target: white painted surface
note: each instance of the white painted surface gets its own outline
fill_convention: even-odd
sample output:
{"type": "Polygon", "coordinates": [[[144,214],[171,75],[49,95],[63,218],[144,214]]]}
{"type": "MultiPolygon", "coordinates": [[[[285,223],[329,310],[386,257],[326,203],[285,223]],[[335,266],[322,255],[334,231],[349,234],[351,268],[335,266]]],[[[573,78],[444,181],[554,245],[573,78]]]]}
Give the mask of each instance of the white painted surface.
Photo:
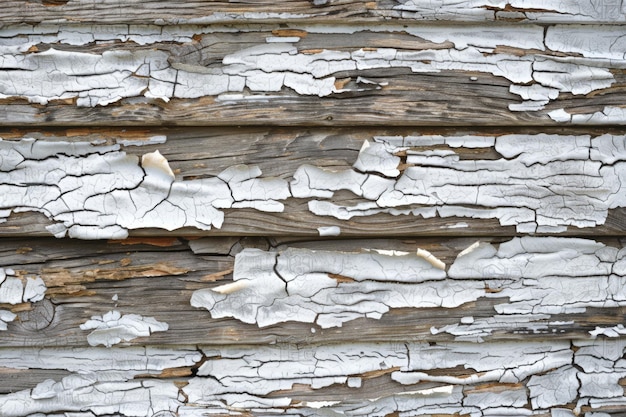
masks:
{"type": "MultiPolygon", "coordinates": [[[[553,315],[582,314],[590,307],[601,308],[626,306],[626,277],[613,273],[617,265],[621,265],[626,254],[596,241],[576,238],[522,237],[501,243],[499,247],[486,243],[473,244],[463,251],[446,271],[444,265],[417,250],[414,254],[377,251],[354,253],[289,249],[279,252],[266,252],[256,249],[245,249],[236,256],[233,282],[219,287],[194,291],[191,301],[192,306],[208,309],[214,318],[231,317],[263,327],[287,321],[315,323],[324,328],[341,326],[346,322],[359,318],[379,319],[392,308],[455,308],[469,302],[492,298],[502,300],[494,305],[495,315],[488,317],[465,317],[458,323],[432,329],[432,334],[449,333],[461,340],[481,340],[494,332],[525,328],[532,333],[547,333],[565,328],[569,322],[549,320],[553,315]]],[[[621,334],[620,327],[613,329],[598,329],[590,334],[595,336],[621,334]]]]}
{"type": "Polygon", "coordinates": [[[145,317],[135,314],[128,314],[122,315],[119,311],[113,310],[101,316],[92,316],[92,318],[79,327],[83,330],[92,330],[86,338],[91,346],[103,345],[109,347],[119,343],[129,341],[135,338],[148,336],[155,332],[167,331],[169,327],[167,323],[160,322],[151,317],[145,317]]]}
{"type": "MultiPolygon", "coordinates": [[[[219,65],[209,67],[169,61],[167,53],[156,49],[139,50],[119,48],[99,54],[67,51],[60,48],[33,53],[28,49],[45,41],[78,46],[91,42],[120,40],[147,45],[170,41],[182,45],[190,44],[194,35],[233,32],[231,27],[176,26],[162,32],[149,26],[119,27],[120,33],[113,31],[101,32],[94,26],[17,26],[10,29],[14,36],[22,35],[24,41],[15,46],[10,38],[0,44],[0,68],[12,69],[0,73],[0,97],[23,98],[33,103],[45,104],[53,100],[75,99],[78,106],[103,106],[133,97],[157,98],[167,102],[174,98],[194,98],[225,95],[232,98],[249,90],[241,97],[259,95],[291,89],[298,94],[322,97],[349,90],[335,87],[336,74],[345,71],[357,71],[356,92],[364,79],[357,72],[373,69],[407,68],[420,73],[437,73],[443,71],[474,71],[504,78],[510,83],[510,91],[520,96],[522,102],[509,106],[512,111],[540,111],[562,93],[581,95],[610,88],[615,81],[610,66],[622,68],[624,29],[619,26],[552,26],[545,32],[541,26],[516,26],[514,30],[504,26],[451,28],[386,26],[377,27],[303,26],[304,30],[313,33],[333,32],[338,35],[368,30],[375,32],[403,32],[419,40],[452,47],[411,50],[384,48],[357,49],[352,51],[324,49],[314,54],[302,53],[297,47],[300,37],[273,39],[270,43],[248,46],[224,56],[219,65]],[[505,51],[502,46],[525,52],[521,55],[505,51]],[[547,47],[556,54],[544,53],[547,47]],[[571,54],[561,59],[558,54],[571,54]]],[[[577,114],[572,117],[552,117],[556,121],[624,122],[623,109],[616,107],[601,114],[577,114]]],[[[612,10],[606,6],[592,8],[590,4],[584,4],[585,11],[612,10]]],[[[442,14],[449,6],[459,12],[458,4],[449,3],[441,9],[442,14]]],[[[484,11],[484,1],[474,9],[484,11]]],[[[575,5],[580,17],[586,14],[575,5]]],[[[464,5],[464,10],[474,10],[464,5]]]]}

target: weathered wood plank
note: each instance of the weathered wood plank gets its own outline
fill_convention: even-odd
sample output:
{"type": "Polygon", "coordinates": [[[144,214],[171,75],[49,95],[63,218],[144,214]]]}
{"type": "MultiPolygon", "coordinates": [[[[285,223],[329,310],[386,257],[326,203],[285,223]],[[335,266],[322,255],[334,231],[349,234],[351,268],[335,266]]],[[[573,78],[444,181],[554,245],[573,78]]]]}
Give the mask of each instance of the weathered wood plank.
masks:
{"type": "Polygon", "coordinates": [[[288,24],[283,25],[209,26],[135,26],[60,25],[26,26],[18,25],[4,28],[0,46],[0,124],[108,126],[113,119],[117,125],[412,125],[569,125],[626,124],[626,111],[622,100],[625,83],[623,55],[626,29],[623,25],[491,25],[488,30],[479,25],[326,25],[288,24]]]}
{"type": "Polygon", "coordinates": [[[623,188],[626,165],[626,137],[622,134],[509,134],[499,131],[465,134],[434,134],[401,129],[354,130],[310,129],[303,131],[257,128],[210,130],[202,129],[110,131],[82,129],[53,132],[4,131],[6,140],[0,142],[1,172],[0,215],[7,220],[0,227],[3,236],[50,235],[100,239],[145,235],[232,235],[357,236],[510,235],[517,233],[611,235],[623,235],[625,230],[623,188]]]}
{"type": "Polygon", "coordinates": [[[117,0],[102,0],[95,3],[87,0],[29,0],[25,1],[6,1],[0,19],[1,23],[49,23],[70,22],[107,23],[131,24],[136,23],[170,24],[256,21],[309,20],[340,23],[346,19],[353,21],[386,21],[390,19],[444,21],[487,21],[574,22],[579,23],[624,22],[626,13],[621,1],[613,0],[598,1],[590,0],[573,0],[565,2],[553,0],[507,1],[474,0],[460,3],[452,0],[308,0],[287,0],[280,3],[264,0],[258,0],[253,2],[202,0],[191,2],[164,2],[153,0],[132,0],[121,3],[117,0]]]}
{"type": "Polygon", "coordinates": [[[0,415],[18,417],[196,417],[208,415],[395,416],[399,415],[594,417],[625,414],[626,227],[626,120],[625,7],[622,1],[457,0],[208,1],[29,0],[4,2],[0,18],[0,382],[0,415]]]}
{"type": "Polygon", "coordinates": [[[0,310],[7,330],[2,332],[1,347],[35,347],[109,345],[155,346],[189,344],[345,343],[356,340],[407,342],[421,341],[550,339],[611,337],[626,333],[622,326],[626,305],[623,242],[614,240],[603,243],[585,239],[528,237],[520,239],[488,239],[476,248],[471,239],[363,240],[308,241],[279,244],[261,239],[230,240],[209,238],[187,242],[170,238],[104,242],[56,241],[52,239],[5,239],[0,256],[0,266],[6,277],[0,288],[0,310]],[[38,297],[27,297],[34,282],[38,283],[38,297]]]}
{"type": "Polygon", "coordinates": [[[363,416],[422,415],[483,417],[497,415],[536,416],[620,416],[626,407],[623,378],[626,372],[622,358],[625,346],[624,340],[565,340],[552,342],[520,341],[479,344],[467,343],[374,343],[366,341],[335,345],[213,346],[182,346],[163,348],[24,349],[19,351],[0,348],[0,363],[8,364],[16,379],[6,381],[16,392],[0,395],[0,412],[7,417],[35,415],[55,416],[64,413],[80,416],[107,416],[192,417],[202,415],[231,415],[244,411],[261,416],[275,414],[305,416],[336,415],[363,416]],[[38,381],[34,377],[33,367],[57,376],[38,381]]]}

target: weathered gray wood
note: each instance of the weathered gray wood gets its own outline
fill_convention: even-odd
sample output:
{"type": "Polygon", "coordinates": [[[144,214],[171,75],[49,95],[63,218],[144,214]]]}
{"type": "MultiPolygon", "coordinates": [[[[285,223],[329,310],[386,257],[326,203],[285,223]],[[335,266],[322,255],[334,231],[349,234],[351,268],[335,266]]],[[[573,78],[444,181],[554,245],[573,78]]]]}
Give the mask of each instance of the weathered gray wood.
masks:
{"type": "Polygon", "coordinates": [[[108,126],[113,119],[116,125],[393,125],[586,125],[626,123],[626,116],[621,93],[625,84],[623,54],[626,29],[620,25],[491,25],[487,32],[481,25],[328,25],[289,23],[283,25],[219,26],[168,26],[166,31],[154,26],[114,26],[82,25],[8,26],[0,43],[0,125],[79,125],[108,126]]]}
{"type": "Polygon", "coordinates": [[[59,21],[101,23],[153,23],[157,24],[259,21],[281,21],[287,19],[299,20],[303,19],[328,22],[340,22],[345,19],[353,21],[386,21],[390,19],[403,19],[407,21],[438,20],[467,21],[489,21],[493,20],[543,22],[619,22],[625,20],[625,12],[620,1],[610,0],[599,2],[591,0],[573,0],[565,3],[553,0],[517,1],[502,2],[483,0],[476,0],[462,3],[448,0],[331,0],[286,0],[279,4],[268,0],[249,2],[202,0],[191,2],[162,2],[154,0],[133,0],[122,3],[116,0],[105,0],[94,3],[86,0],[29,0],[25,1],[6,1],[0,22],[55,23],[59,21]]]}
{"type": "Polygon", "coordinates": [[[4,1],[0,19],[0,296],[0,415],[20,417],[197,417],[206,415],[389,416],[493,416],[600,417],[625,414],[626,280],[626,150],[624,92],[625,8],[621,1],[457,0],[300,1],[272,2],[109,0],[4,1]]]}
{"type": "Polygon", "coordinates": [[[188,242],[169,238],[87,242],[47,239],[3,239],[0,266],[8,278],[0,288],[0,310],[16,315],[8,318],[0,342],[3,347],[34,347],[108,345],[154,346],[188,344],[344,343],[357,340],[406,342],[414,341],[542,339],[559,340],[575,337],[585,339],[621,334],[622,315],[626,312],[626,297],[623,293],[623,243],[614,240],[599,244],[592,240],[558,238],[488,239],[470,255],[457,256],[471,245],[473,239],[361,240],[302,241],[268,247],[269,241],[240,239],[225,256],[222,239],[207,238],[188,242]],[[6,285],[38,279],[44,283],[41,299],[9,302],[14,291],[6,285]],[[296,272],[289,295],[280,295],[271,279],[274,269],[286,280],[296,272]],[[261,305],[269,306],[256,323],[244,315],[261,305]],[[119,324],[118,330],[97,327],[103,318],[119,324]],[[332,303],[312,317],[306,311],[315,311],[327,303],[332,303]],[[208,296],[218,301],[209,313],[208,296]],[[141,336],[142,325],[152,331],[141,336]],[[285,316],[284,307],[295,309],[285,316]],[[277,252],[278,264],[271,263],[277,252]],[[445,271],[437,268],[443,261],[445,271]],[[309,300],[307,294],[318,294],[309,300]],[[490,253],[499,249],[497,257],[490,253]]]}
{"type": "Polygon", "coordinates": [[[344,129],[230,129],[208,130],[198,128],[117,131],[81,129],[51,132],[5,131],[0,151],[3,158],[0,213],[7,221],[0,225],[1,236],[70,236],[90,239],[164,235],[201,236],[339,235],[343,237],[426,236],[464,235],[507,236],[516,233],[587,235],[621,235],[625,232],[623,186],[626,137],[622,134],[598,130],[590,134],[506,134],[504,130],[453,134],[446,130],[425,132],[403,129],[348,130],[344,129]]]}
{"type": "Polygon", "coordinates": [[[476,417],[495,415],[571,416],[620,415],[626,406],[624,387],[623,340],[574,340],[548,342],[522,341],[483,344],[465,343],[384,342],[375,343],[365,340],[337,345],[309,345],[281,344],[270,346],[179,346],[167,348],[93,348],[89,350],[62,348],[24,349],[20,351],[0,348],[0,362],[11,364],[5,371],[16,377],[3,381],[9,393],[0,392],[0,412],[7,417],[19,417],[27,415],[55,415],[66,412],[81,416],[103,415],[168,417],[173,416],[191,417],[205,414],[231,415],[233,411],[252,410],[255,415],[275,415],[278,409],[282,415],[315,416],[324,415],[387,416],[405,412],[409,415],[466,415],[476,417]],[[34,371],[24,372],[29,368],[41,368],[38,381],[34,371]]]}

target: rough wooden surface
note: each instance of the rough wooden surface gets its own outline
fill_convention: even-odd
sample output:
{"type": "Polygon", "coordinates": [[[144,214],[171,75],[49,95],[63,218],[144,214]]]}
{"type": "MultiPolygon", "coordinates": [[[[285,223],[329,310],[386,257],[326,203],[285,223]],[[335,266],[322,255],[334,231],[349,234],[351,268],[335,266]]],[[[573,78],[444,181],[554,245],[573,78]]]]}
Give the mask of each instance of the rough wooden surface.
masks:
{"type": "Polygon", "coordinates": [[[624,25],[490,25],[487,31],[482,25],[426,24],[326,25],[288,22],[283,25],[207,26],[136,26],[64,25],[7,26],[3,32],[8,35],[0,41],[0,124],[107,126],[113,118],[117,125],[412,125],[585,125],[626,123],[626,111],[623,106],[625,29],[624,25]]]}
{"type": "Polygon", "coordinates": [[[70,130],[51,132],[5,131],[0,147],[2,159],[1,214],[7,220],[0,229],[1,235],[53,235],[85,238],[122,238],[129,235],[248,235],[353,236],[420,235],[509,235],[519,233],[586,235],[623,235],[623,186],[626,137],[617,133],[569,134],[484,132],[480,133],[419,132],[403,130],[293,129],[253,129],[192,129],[136,131],[70,130]]]}
{"type": "Polygon", "coordinates": [[[465,2],[449,0],[288,0],[278,3],[267,0],[259,0],[252,2],[232,1],[198,0],[191,2],[164,2],[153,0],[134,0],[122,2],[115,0],[104,0],[96,2],[85,0],[26,0],[22,1],[5,1],[0,22],[17,23],[41,23],[80,22],[118,24],[130,23],[179,24],[217,23],[255,21],[312,20],[334,23],[348,19],[352,21],[386,21],[390,19],[412,21],[456,21],[557,22],[593,23],[604,22],[624,22],[626,13],[625,9],[620,0],[572,0],[565,3],[557,0],[507,1],[474,0],[465,2]]]}
{"type": "Polygon", "coordinates": [[[625,415],[626,215],[626,150],[624,93],[625,7],[622,1],[455,0],[303,1],[145,1],[28,0],[3,2],[0,21],[0,417],[377,416],[497,416],[602,417],[625,415]]]}
{"type": "MultiPolygon", "coordinates": [[[[626,402],[623,385],[623,308],[610,307],[625,302],[621,242],[600,243],[584,239],[526,238],[491,242],[458,256],[470,239],[402,241],[382,240],[309,241],[212,238],[187,241],[169,238],[104,242],[9,240],[0,256],[8,280],[26,280],[35,276],[46,283],[46,298],[29,304],[14,304],[18,317],[3,334],[0,405],[3,416],[50,415],[72,411],[72,415],[169,416],[193,416],[208,412],[228,415],[243,411],[258,415],[304,415],[337,414],[382,416],[405,411],[408,415],[459,414],[475,416],[496,415],[592,415],[598,411],[619,415],[626,402]],[[327,273],[340,288],[372,285],[376,280],[360,280],[361,266],[381,284],[380,270],[393,275],[389,268],[378,270],[366,262],[352,263],[349,257],[398,258],[396,269],[405,264],[401,277],[406,298],[414,285],[419,293],[436,282],[446,282],[452,292],[465,281],[481,289],[483,301],[466,303],[461,308],[407,308],[362,320],[352,318],[340,328],[322,328],[316,324],[258,327],[212,317],[201,309],[190,308],[193,292],[213,288],[216,295],[246,290],[223,291],[232,278],[257,279],[267,274],[262,263],[250,262],[251,251],[258,255],[272,249],[282,256],[316,250],[327,268],[305,261],[284,264],[275,270],[300,273],[306,285],[297,292],[324,281],[321,271],[307,277],[305,267],[318,271],[335,270],[338,262],[328,262],[328,252],[343,260],[343,275],[327,273]],[[416,247],[426,248],[441,261],[449,264],[443,278],[432,257],[362,251],[364,247],[414,252],[416,247]],[[132,333],[144,324],[169,323],[169,329],[133,339],[132,333]],[[87,324],[109,315],[108,326],[96,330],[87,324]],[[407,262],[421,265],[419,275],[407,262]],[[135,320],[129,329],[119,321],[135,320]],[[516,281],[527,289],[516,292],[516,281]],[[528,308],[537,309],[538,314],[528,314],[528,308]],[[250,267],[259,271],[249,276],[250,267]],[[491,317],[498,310],[506,314],[491,317]]],[[[276,293],[267,283],[244,295],[252,305],[257,297],[276,293]]],[[[439,289],[428,303],[456,300],[439,289]]],[[[331,306],[340,307],[339,298],[330,294],[331,306]]],[[[371,287],[362,296],[377,300],[371,287]]],[[[11,293],[0,286],[1,297],[11,293]]]]}
{"type": "Polygon", "coordinates": [[[153,238],[103,242],[57,241],[49,239],[5,239],[5,248],[0,254],[0,266],[6,278],[0,287],[0,310],[7,316],[0,344],[4,347],[33,347],[109,345],[152,346],[182,344],[346,343],[363,337],[370,341],[479,341],[539,339],[564,340],[572,338],[583,340],[618,335],[626,305],[623,241],[597,242],[591,239],[526,237],[510,239],[484,239],[477,245],[473,239],[431,239],[403,240],[381,239],[290,241],[256,238],[207,238],[189,241],[173,238],[153,238]],[[38,282],[37,297],[21,295],[38,282]]]}

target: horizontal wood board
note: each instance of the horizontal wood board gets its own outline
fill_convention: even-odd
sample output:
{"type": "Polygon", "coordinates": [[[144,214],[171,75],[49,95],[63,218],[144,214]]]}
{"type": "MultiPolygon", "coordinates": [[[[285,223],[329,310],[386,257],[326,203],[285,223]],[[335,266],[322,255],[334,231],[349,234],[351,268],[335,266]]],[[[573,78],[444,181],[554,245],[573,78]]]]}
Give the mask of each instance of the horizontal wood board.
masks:
{"type": "Polygon", "coordinates": [[[106,130],[75,129],[39,131],[13,129],[0,132],[3,161],[1,213],[6,223],[0,224],[0,235],[66,236],[90,239],[122,238],[126,236],[175,235],[270,236],[274,235],[359,237],[374,236],[508,236],[518,233],[573,235],[623,235],[623,186],[626,137],[617,130],[578,130],[566,135],[556,131],[515,133],[505,130],[450,130],[290,128],[213,128],[106,130]]]}
{"type": "Polygon", "coordinates": [[[625,415],[626,215],[626,146],[624,94],[625,7],[622,1],[381,0],[377,1],[144,1],[27,0],[3,2],[0,21],[0,416],[14,417],[385,416],[490,416],[603,417],[625,415]]]}
{"type": "Polygon", "coordinates": [[[190,2],[163,2],[155,0],[132,0],[122,3],[117,0],[106,0],[95,2],[84,0],[36,0],[14,1],[5,1],[0,23],[34,23],[83,22],[103,24],[115,24],[150,23],[162,25],[187,23],[202,24],[229,22],[264,21],[283,22],[287,20],[310,20],[334,23],[345,21],[386,21],[390,20],[417,21],[460,21],[551,22],[576,23],[621,22],[625,20],[626,10],[621,1],[609,0],[600,2],[592,0],[575,0],[564,2],[554,0],[514,1],[505,2],[482,0],[475,0],[462,3],[450,0],[288,0],[278,3],[266,0],[258,0],[253,2],[202,0],[190,2]]]}
{"type": "Polygon", "coordinates": [[[306,125],[329,126],[365,125],[408,126],[625,125],[626,118],[623,104],[625,25],[562,25],[490,24],[487,32],[481,24],[411,24],[327,25],[289,21],[285,24],[209,25],[150,26],[107,26],[71,24],[33,25],[7,25],[0,40],[0,125],[62,126],[67,125],[108,126],[111,119],[119,126],[194,125],[306,125]]]}

